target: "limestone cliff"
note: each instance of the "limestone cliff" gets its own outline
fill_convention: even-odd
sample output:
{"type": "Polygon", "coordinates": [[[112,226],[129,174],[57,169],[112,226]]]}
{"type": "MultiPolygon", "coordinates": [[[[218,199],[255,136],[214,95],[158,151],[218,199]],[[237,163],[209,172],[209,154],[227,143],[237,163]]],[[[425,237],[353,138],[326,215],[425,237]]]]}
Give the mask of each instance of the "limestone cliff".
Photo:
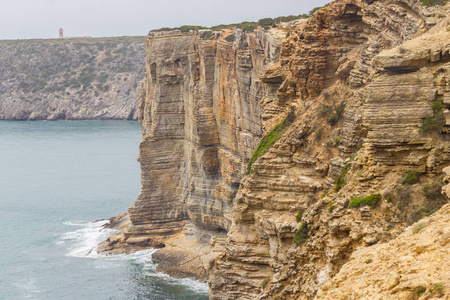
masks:
{"type": "Polygon", "coordinates": [[[439,212],[428,218],[421,220],[413,226],[409,227],[397,238],[387,243],[359,249],[353,253],[350,259],[333,279],[322,286],[316,299],[328,299],[332,300],[349,299],[423,299],[449,299],[450,295],[449,289],[450,277],[449,271],[450,265],[448,258],[450,251],[450,234],[448,230],[450,223],[450,207],[447,203],[439,212]]]}
{"type": "Polygon", "coordinates": [[[81,38],[38,40],[8,40],[0,41],[0,119],[15,120],[50,120],[109,119],[137,119],[136,88],[138,81],[144,78],[144,37],[113,37],[111,38],[81,38]]]}
{"type": "Polygon", "coordinates": [[[423,195],[422,185],[442,174],[442,167],[449,164],[448,145],[441,133],[446,131],[446,127],[433,127],[434,134],[421,132],[421,126],[428,119],[438,120],[437,114],[446,114],[447,110],[440,104],[441,112],[432,112],[433,103],[446,98],[448,50],[447,24],[443,12],[431,14],[417,1],[355,1],[346,0],[334,2],[291,31],[288,39],[283,42],[279,66],[270,70],[262,78],[283,74],[290,84],[279,87],[276,100],[261,110],[273,110],[273,106],[290,106],[296,109],[297,119],[274,146],[254,164],[253,174],[244,178],[235,201],[233,224],[229,232],[225,252],[217,262],[210,279],[211,299],[313,299],[319,287],[335,276],[357,248],[388,241],[407,225],[432,212],[445,202],[439,195],[430,200],[423,195]],[[363,205],[358,208],[357,201],[366,201],[367,195],[376,200],[373,209],[363,205]],[[417,172],[421,177],[420,184],[410,182],[402,177],[417,172]],[[296,221],[297,211],[303,212],[296,221]],[[294,238],[298,245],[291,245],[294,238]],[[440,17],[440,23],[432,27],[440,17]]]}
{"type": "MultiPolygon", "coordinates": [[[[304,299],[346,297],[343,287],[349,287],[349,270],[355,270],[352,253],[365,253],[389,247],[380,245],[395,238],[409,225],[436,212],[449,198],[442,195],[444,168],[450,165],[450,146],[447,135],[450,124],[449,100],[450,20],[447,16],[449,7],[426,8],[418,0],[336,0],[305,20],[289,25],[287,36],[282,42],[276,38],[277,31],[259,31],[246,35],[236,32],[232,43],[229,32],[204,41],[199,33],[182,34],[178,32],[152,33],[147,38],[147,75],[139,105],[144,139],[140,147],[140,160],[142,167],[142,191],[136,203],[129,209],[130,225],[120,236],[113,237],[102,246],[108,251],[131,245],[167,246],[153,256],[164,271],[177,275],[208,276],[211,299],[304,299]],[[172,265],[183,266],[183,271],[177,273],[172,265]]],[[[389,291],[394,299],[415,299],[418,287],[404,284],[389,291]]],[[[422,282],[420,286],[431,291],[434,281],[449,287],[449,279],[440,273],[422,282]]],[[[395,283],[410,282],[401,273],[395,283]]],[[[376,286],[370,290],[386,295],[376,286]]],[[[435,218],[446,215],[444,208],[435,218]]]]}
{"type": "MultiPolygon", "coordinates": [[[[140,146],[139,160],[141,164],[142,190],[136,202],[128,211],[132,225],[120,242],[130,243],[134,239],[150,237],[167,236],[193,235],[194,240],[203,237],[208,244],[211,238],[223,238],[217,243],[224,244],[226,231],[230,228],[231,220],[227,216],[230,212],[248,161],[262,134],[260,102],[265,94],[264,86],[259,77],[268,65],[277,62],[284,30],[273,29],[269,32],[260,29],[248,35],[240,31],[219,33],[212,39],[203,39],[198,32],[182,33],[178,31],[160,32],[150,32],[146,42],[146,68],[147,76],[143,87],[145,91],[139,101],[139,118],[142,125],[143,140],[140,146]]],[[[166,248],[154,256],[170,255],[169,242],[165,239],[166,248]]],[[[201,270],[194,276],[206,278],[206,271],[201,270]]],[[[181,254],[176,252],[171,259],[179,258],[181,254]]],[[[165,256],[164,261],[170,260],[165,256]]]]}

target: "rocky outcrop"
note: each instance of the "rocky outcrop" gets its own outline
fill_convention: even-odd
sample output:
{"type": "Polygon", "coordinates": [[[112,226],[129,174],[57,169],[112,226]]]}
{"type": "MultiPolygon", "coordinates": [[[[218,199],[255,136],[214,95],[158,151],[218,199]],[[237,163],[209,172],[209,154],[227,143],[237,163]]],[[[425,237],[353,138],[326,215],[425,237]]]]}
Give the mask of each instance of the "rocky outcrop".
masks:
{"type": "MultiPolygon", "coordinates": [[[[253,165],[254,173],[244,178],[236,198],[225,252],[218,260],[210,278],[211,299],[313,299],[318,289],[336,275],[355,249],[390,240],[400,230],[430,212],[426,205],[432,205],[424,196],[421,185],[402,184],[402,175],[415,171],[422,175],[422,184],[442,173],[442,167],[449,164],[446,142],[430,134],[419,134],[423,119],[432,114],[432,102],[441,97],[445,98],[447,82],[445,67],[447,62],[446,45],[447,37],[446,20],[429,29],[435,21],[418,1],[335,1],[295,28],[283,43],[279,66],[272,68],[263,78],[276,74],[290,82],[278,89],[276,98],[269,106],[263,106],[263,111],[275,111],[273,107],[292,107],[296,109],[297,119],[274,146],[253,165]],[[348,208],[353,197],[363,197],[379,193],[385,195],[376,208],[348,208]],[[302,228],[305,238],[297,245],[293,245],[294,232],[302,228]],[[298,211],[304,212],[299,223],[295,217],[298,211]],[[345,111],[340,119],[339,108],[345,105],[345,111]],[[390,48],[392,52],[381,52],[390,48]]],[[[446,200],[434,199],[436,208],[446,200]]],[[[274,123],[268,116],[266,126],[271,127],[274,123]]]]}
{"type": "Polygon", "coordinates": [[[138,81],[144,77],[144,37],[116,37],[112,38],[75,38],[67,39],[0,41],[0,119],[13,120],[70,120],[93,119],[122,119],[136,120],[138,112],[136,101],[136,88],[138,81]]]}
{"type": "MultiPolygon", "coordinates": [[[[380,250],[380,254],[368,264],[378,261],[392,244],[400,251],[400,242],[384,245],[422,217],[445,219],[446,208],[436,215],[430,216],[447,202],[448,197],[441,195],[442,177],[450,163],[447,134],[449,123],[449,30],[448,7],[428,9],[415,0],[379,1],[337,0],[315,13],[310,19],[291,24],[287,38],[281,43],[274,36],[277,32],[234,33],[233,44],[228,31],[210,40],[202,40],[197,33],[151,33],[147,39],[147,75],[139,103],[144,139],[140,147],[140,160],[142,168],[142,191],[137,201],[129,210],[131,225],[119,236],[114,238],[118,247],[134,241],[160,242],[167,246],[154,255],[165,272],[181,276],[209,277],[211,299],[311,299],[346,295],[342,288],[350,285],[350,271],[363,269],[354,265],[353,252],[358,263],[362,255],[380,250]],[[247,162],[256,148],[253,164],[246,170],[247,162]]],[[[438,269],[435,276],[429,275],[420,285],[431,292],[434,281],[447,282],[438,269]]],[[[393,299],[413,294],[404,291],[417,291],[418,285],[390,290],[393,299]]],[[[370,291],[386,293],[374,283],[370,291]]],[[[354,299],[366,295],[364,291],[356,291],[354,299]]],[[[376,280],[381,272],[372,274],[376,280]]]]}
{"type": "Polygon", "coordinates": [[[450,234],[448,230],[450,223],[450,206],[446,205],[439,212],[428,218],[422,220],[407,229],[395,239],[387,243],[371,247],[361,248],[352,254],[349,262],[344,265],[337,276],[322,286],[316,299],[330,299],[334,300],[347,299],[448,299],[450,295],[449,287],[450,281],[448,271],[450,267],[448,257],[450,250],[450,234]]]}

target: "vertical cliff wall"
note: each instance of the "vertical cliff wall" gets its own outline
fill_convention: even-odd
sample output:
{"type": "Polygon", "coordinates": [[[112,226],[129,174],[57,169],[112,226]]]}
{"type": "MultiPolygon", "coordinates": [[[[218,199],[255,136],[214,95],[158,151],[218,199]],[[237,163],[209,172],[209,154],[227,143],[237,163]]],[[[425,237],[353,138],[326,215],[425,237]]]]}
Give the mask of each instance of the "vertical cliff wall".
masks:
{"type": "Polygon", "coordinates": [[[281,39],[261,31],[251,35],[236,34],[234,43],[222,39],[204,40],[195,32],[184,33],[174,32],[149,33],[146,43],[147,76],[145,81],[146,95],[140,115],[143,135],[139,159],[142,170],[142,190],[137,201],[128,211],[133,225],[168,230],[180,230],[187,220],[202,228],[228,230],[230,225],[225,216],[231,209],[233,199],[238,189],[245,170],[246,164],[262,133],[260,103],[265,90],[259,78],[265,67],[278,59],[281,39]]]}
{"type": "Polygon", "coordinates": [[[283,43],[279,64],[266,72],[261,78],[268,83],[275,81],[282,82],[271,102],[263,103],[262,108],[266,127],[274,126],[278,108],[293,107],[297,114],[297,119],[267,153],[253,165],[253,174],[244,177],[237,195],[225,251],[217,262],[210,278],[211,299],[313,299],[319,287],[329,281],[347,261],[355,249],[388,240],[408,224],[415,222],[425,214],[427,205],[435,205],[423,195],[422,185],[442,174],[442,167],[448,165],[447,151],[439,135],[447,129],[438,129],[438,137],[419,132],[424,119],[432,115],[432,103],[438,99],[445,99],[442,85],[447,86],[445,66],[448,60],[445,42],[431,43],[445,37],[425,38],[430,44],[408,41],[426,33],[439,20],[438,13],[431,14],[417,1],[363,1],[343,0],[333,2],[296,27],[283,43]],[[378,208],[370,209],[367,205],[356,209],[348,206],[352,199],[378,193],[385,195],[378,208]],[[410,186],[402,183],[402,178],[408,171],[422,174],[422,184],[410,186]],[[396,49],[391,52],[379,53],[386,49],[396,49]]]}

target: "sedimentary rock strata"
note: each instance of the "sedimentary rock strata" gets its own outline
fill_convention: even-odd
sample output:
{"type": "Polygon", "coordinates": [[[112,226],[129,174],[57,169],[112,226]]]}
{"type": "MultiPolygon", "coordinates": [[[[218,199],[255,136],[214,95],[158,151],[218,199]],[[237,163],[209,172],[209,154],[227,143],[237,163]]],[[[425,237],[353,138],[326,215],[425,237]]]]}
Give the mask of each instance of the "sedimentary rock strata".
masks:
{"type": "Polygon", "coordinates": [[[279,67],[271,67],[270,74],[283,74],[292,84],[277,91],[278,106],[290,106],[296,108],[297,120],[268,152],[255,163],[252,174],[244,178],[236,198],[225,252],[218,260],[210,278],[211,299],[313,299],[319,287],[329,281],[348,260],[352,252],[359,248],[387,241],[406,225],[423,216],[428,204],[420,185],[404,186],[400,177],[408,171],[421,173],[424,182],[442,173],[442,166],[448,165],[447,147],[440,137],[419,133],[423,119],[430,113],[433,101],[445,95],[447,83],[446,67],[446,20],[431,28],[427,13],[418,1],[371,1],[335,1],[295,28],[283,43],[279,67]],[[386,198],[375,208],[363,207],[355,209],[347,208],[352,198],[367,196],[381,192],[386,198]],[[307,240],[299,245],[292,245],[294,234],[303,222],[308,225],[307,240]],[[333,112],[326,112],[342,103],[346,103],[342,120],[333,121],[333,112]],[[341,173],[344,185],[337,187],[336,179],[341,173]],[[304,211],[300,223],[294,219],[298,211],[304,211]],[[385,201],[391,193],[395,204],[385,201]],[[430,43],[432,35],[440,43],[430,43]],[[390,48],[392,52],[381,52],[390,48]]]}
{"type": "Polygon", "coordinates": [[[133,225],[148,225],[168,227],[166,223],[184,225],[183,221],[188,220],[196,225],[207,229],[228,230],[229,224],[224,215],[231,210],[232,202],[240,183],[248,160],[262,133],[259,102],[264,92],[259,76],[267,65],[277,59],[277,50],[280,46],[280,40],[262,32],[250,36],[237,34],[235,43],[219,40],[202,40],[196,33],[165,32],[150,34],[147,40],[147,61],[146,96],[141,117],[144,139],[141,144],[139,158],[142,168],[142,191],[137,201],[128,211],[133,225]]]}
{"type": "Polygon", "coordinates": [[[387,243],[359,249],[352,254],[350,261],[343,266],[338,275],[322,286],[316,299],[374,299],[448,299],[449,295],[448,286],[450,280],[448,255],[450,251],[450,232],[448,231],[450,223],[450,208],[447,204],[439,212],[428,218],[421,220],[409,227],[395,239],[387,243]]]}
{"type": "MultiPolygon", "coordinates": [[[[311,299],[323,297],[346,297],[342,287],[350,286],[349,270],[362,269],[354,264],[361,256],[379,249],[384,254],[392,244],[382,245],[399,235],[404,228],[432,214],[448,201],[448,197],[441,194],[442,177],[450,164],[448,137],[449,99],[450,19],[445,16],[449,7],[427,8],[416,0],[376,1],[338,0],[316,12],[311,18],[290,25],[286,39],[281,42],[280,32],[259,30],[251,34],[225,32],[209,40],[202,40],[197,33],[151,33],[147,39],[147,73],[139,103],[144,139],[140,147],[140,160],[142,168],[142,191],[137,201],[129,210],[131,224],[118,239],[118,245],[134,239],[147,239],[167,245],[155,257],[165,271],[180,276],[166,261],[186,266],[186,275],[209,279],[211,299],[311,299]],[[255,154],[261,155],[247,169],[247,163],[264,135],[255,154]]],[[[389,289],[393,299],[405,299],[406,291],[416,291],[419,285],[409,286],[406,279],[401,288],[389,289]]],[[[450,283],[440,272],[420,284],[429,291],[437,279],[446,286],[450,283]]],[[[429,218],[445,218],[446,208],[429,218]]],[[[371,285],[371,291],[384,295],[385,291],[371,285]]],[[[354,299],[366,293],[357,290],[354,299]]]]}
{"type": "MultiPolygon", "coordinates": [[[[197,32],[182,33],[178,31],[149,33],[146,44],[147,76],[142,86],[146,91],[139,100],[139,118],[142,125],[143,140],[140,146],[139,159],[142,171],[142,190],[135,204],[129,208],[129,216],[132,224],[122,241],[126,242],[131,236],[154,236],[157,240],[161,235],[181,237],[186,244],[189,239],[197,239],[203,235],[202,249],[204,242],[214,248],[216,244],[224,245],[226,231],[230,228],[231,220],[227,216],[230,212],[248,161],[262,134],[260,102],[264,94],[264,86],[259,77],[266,67],[278,60],[284,30],[272,29],[270,33],[260,30],[248,35],[240,31],[223,33],[222,37],[204,41],[197,32]]],[[[179,251],[169,258],[171,247],[167,247],[154,256],[164,256],[164,260],[180,257],[179,251]]],[[[201,277],[205,278],[207,274],[201,269],[201,277]]],[[[195,252],[193,246],[185,251],[195,252]]],[[[186,261],[195,253],[188,253],[186,261]]],[[[166,238],[164,244],[170,245],[166,238]]]]}

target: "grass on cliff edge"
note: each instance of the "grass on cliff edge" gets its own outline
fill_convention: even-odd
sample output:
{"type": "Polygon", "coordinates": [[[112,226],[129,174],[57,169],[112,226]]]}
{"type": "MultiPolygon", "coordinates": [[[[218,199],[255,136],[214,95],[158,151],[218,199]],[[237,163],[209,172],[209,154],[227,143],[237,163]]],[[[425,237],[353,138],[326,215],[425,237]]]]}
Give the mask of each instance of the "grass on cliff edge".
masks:
{"type": "Polygon", "coordinates": [[[241,29],[245,32],[252,32],[259,26],[267,30],[283,22],[288,22],[300,19],[306,19],[310,17],[314,12],[318,10],[323,7],[317,7],[309,12],[309,14],[292,15],[286,16],[282,16],[274,18],[265,18],[261,19],[256,22],[250,21],[245,21],[240,23],[224,24],[208,27],[197,25],[183,25],[179,27],[173,27],[171,28],[167,27],[151,30],[156,32],[160,31],[164,31],[179,30],[182,32],[189,32],[190,30],[199,31],[197,30],[209,29],[215,31],[219,31],[225,29],[230,29],[237,28],[241,29]]]}
{"type": "Polygon", "coordinates": [[[251,174],[254,172],[250,169],[256,160],[267,152],[270,148],[283,134],[288,126],[294,121],[296,116],[292,110],[285,119],[276,125],[274,127],[268,134],[264,136],[258,145],[251,158],[249,162],[248,162],[246,174],[251,174]]]}
{"type": "Polygon", "coordinates": [[[420,0],[420,1],[423,5],[428,7],[433,6],[440,5],[438,6],[443,6],[447,4],[448,0],[420,0]]]}

